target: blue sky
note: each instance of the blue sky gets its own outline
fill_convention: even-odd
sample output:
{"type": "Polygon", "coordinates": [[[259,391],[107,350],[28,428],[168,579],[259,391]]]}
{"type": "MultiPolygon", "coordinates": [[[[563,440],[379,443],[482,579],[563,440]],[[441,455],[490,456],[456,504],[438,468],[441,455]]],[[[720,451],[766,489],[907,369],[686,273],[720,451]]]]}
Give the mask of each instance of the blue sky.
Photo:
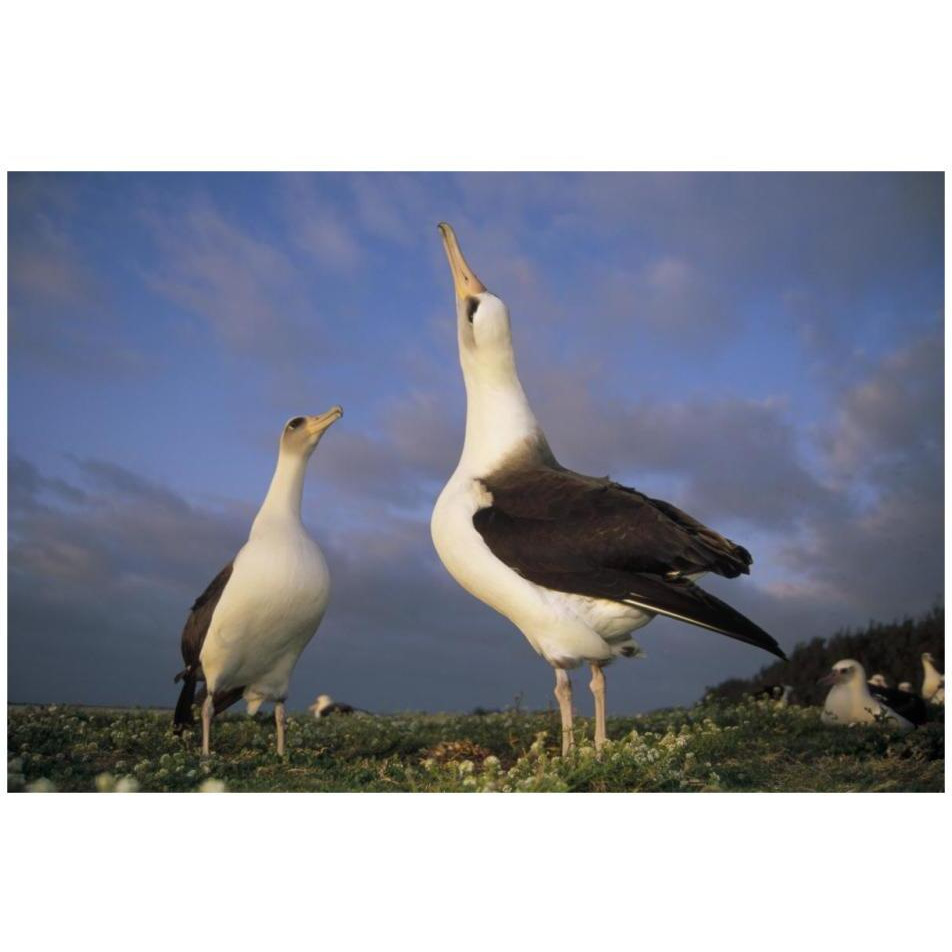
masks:
{"type": "MultiPolygon", "coordinates": [[[[306,489],[305,518],[328,555],[334,589],[328,616],[294,675],[292,707],[323,691],[373,710],[446,709],[551,703],[551,672],[511,625],[458,589],[436,560],[428,534],[429,511],[461,448],[464,402],[456,355],[452,288],[435,225],[449,220],[480,279],[509,303],[523,384],[562,464],[610,476],[670,500],[753,550],[753,577],[708,585],[773,633],[785,647],[836,628],[923,611],[942,593],[943,178],[937,174],[661,174],[297,175],[131,174],[13,175],[9,180],[10,698],[16,700],[172,704],[179,635],[188,605],[241,544],[270,479],[279,429],[288,417],[342,403],[346,412],[315,455],[306,489]]],[[[710,683],[755,671],[769,656],[696,629],[659,619],[640,634],[647,658],[612,666],[608,683],[615,712],[690,702],[710,683]]]]}

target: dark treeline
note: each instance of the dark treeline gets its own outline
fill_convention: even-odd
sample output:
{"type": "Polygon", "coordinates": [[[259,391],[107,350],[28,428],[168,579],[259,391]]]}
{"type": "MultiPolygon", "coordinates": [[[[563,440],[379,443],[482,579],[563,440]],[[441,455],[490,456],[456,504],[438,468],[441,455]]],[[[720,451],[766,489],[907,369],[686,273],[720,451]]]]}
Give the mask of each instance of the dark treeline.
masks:
{"type": "Polygon", "coordinates": [[[940,671],[944,671],[944,608],[936,607],[922,617],[884,624],[873,622],[863,631],[844,630],[826,638],[817,637],[794,648],[788,662],[778,661],[763,668],[750,679],[731,678],[707,691],[726,700],[736,700],[749,693],[777,683],[793,685],[795,704],[820,704],[829,689],[816,684],[818,679],[825,675],[836,661],[847,658],[855,659],[863,665],[869,678],[876,673],[884,674],[893,688],[903,681],[909,681],[917,691],[921,688],[923,673],[920,657],[924,651],[931,652],[940,671]]]}

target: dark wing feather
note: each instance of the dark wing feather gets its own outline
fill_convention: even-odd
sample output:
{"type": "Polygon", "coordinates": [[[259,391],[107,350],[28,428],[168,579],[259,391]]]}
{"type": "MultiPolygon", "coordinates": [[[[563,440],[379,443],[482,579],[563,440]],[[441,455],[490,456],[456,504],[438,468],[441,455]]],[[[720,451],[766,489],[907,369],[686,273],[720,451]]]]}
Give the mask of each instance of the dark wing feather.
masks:
{"type": "Polygon", "coordinates": [[[501,471],[482,480],[492,497],[492,504],[474,514],[473,523],[495,555],[528,580],[551,589],[634,604],[715,631],[785,657],[774,639],[744,616],[685,577],[699,572],[713,572],[729,578],[748,572],[752,559],[747,551],[671,505],[605,479],[596,479],[549,466],[534,466],[501,471]]]}
{"type": "Polygon", "coordinates": [[[871,685],[867,685],[872,696],[887,706],[897,714],[905,718],[917,726],[925,723],[928,716],[926,704],[920,696],[896,689],[871,685]]]}
{"type": "Polygon", "coordinates": [[[549,551],[560,565],[583,564],[669,576],[711,572],[731,578],[748,572],[752,559],[747,551],[671,505],[605,479],[596,479],[546,465],[517,470],[504,471],[482,480],[493,497],[493,506],[476,514],[483,520],[500,520],[503,524],[518,522],[518,532],[511,534],[510,544],[518,548],[549,551]]]}
{"type": "Polygon", "coordinates": [[[198,670],[200,654],[212,617],[233,570],[233,562],[229,562],[218,574],[192,605],[182,633],[181,642],[181,649],[186,668],[175,678],[178,680],[189,672],[198,670]]]}
{"type": "MultiPolygon", "coordinates": [[[[205,679],[200,662],[200,654],[216,607],[232,573],[233,562],[224,567],[192,605],[181,636],[181,651],[186,667],[176,675],[174,681],[184,681],[176,706],[173,718],[174,730],[179,732],[194,723],[192,708],[196,700],[196,684],[205,679]]],[[[241,697],[244,688],[238,688],[236,696],[232,697],[235,692],[218,692],[215,696],[215,707],[216,713],[232,704],[241,697]]]]}

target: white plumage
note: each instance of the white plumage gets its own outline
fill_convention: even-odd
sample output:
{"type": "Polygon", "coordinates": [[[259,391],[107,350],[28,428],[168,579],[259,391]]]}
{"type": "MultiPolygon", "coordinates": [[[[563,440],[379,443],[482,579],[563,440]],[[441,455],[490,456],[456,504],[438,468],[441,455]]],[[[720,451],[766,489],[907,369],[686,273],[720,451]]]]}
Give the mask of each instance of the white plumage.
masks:
{"type": "Polygon", "coordinates": [[[894,723],[904,730],[910,730],[915,727],[912,723],[875,698],[869,690],[863,665],[852,659],[843,659],[834,665],[830,674],[822,679],[821,683],[831,685],[821,716],[823,723],[840,726],[880,722],[884,720],[894,723]]]}
{"type": "Polygon", "coordinates": [[[247,543],[236,556],[232,576],[219,601],[200,657],[209,692],[222,691],[243,685],[249,713],[254,713],[264,701],[283,700],[287,694],[292,669],[323,618],[330,596],[330,579],[324,555],[298,520],[274,520],[258,516],[247,543]]]}
{"type": "Polygon", "coordinates": [[[939,705],[944,705],[944,676],[935,666],[934,659],[930,652],[924,652],[921,657],[924,673],[921,695],[924,700],[939,705]]]}

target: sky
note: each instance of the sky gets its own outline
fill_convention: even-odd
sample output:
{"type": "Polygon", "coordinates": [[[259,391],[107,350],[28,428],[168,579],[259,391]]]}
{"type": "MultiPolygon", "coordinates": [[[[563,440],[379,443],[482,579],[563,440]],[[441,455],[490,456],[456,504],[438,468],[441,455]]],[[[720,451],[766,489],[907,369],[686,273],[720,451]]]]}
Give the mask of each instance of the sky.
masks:
{"type": "MultiPolygon", "coordinates": [[[[849,626],[921,613],[941,600],[943,572],[943,177],[939,174],[11,174],[9,177],[8,668],[10,701],[174,705],[181,629],[190,604],[242,544],[272,475],[280,431],[287,418],[343,404],[346,416],[321,440],[305,485],[304,519],[327,556],[332,578],[331,607],[293,675],[289,707],[302,709],[320,692],[373,711],[554,706],[552,672],[513,625],[457,587],[436,558],[428,530],[430,510],[461,451],[465,403],[456,350],[454,292],[435,224],[449,220],[480,280],[509,304],[520,376],[557,458],[573,470],[611,477],[671,502],[752,550],[752,576],[702,583],[772,633],[784,647],[849,626]]],[[[609,711],[618,714],[695,701],[709,684],[755,672],[772,658],[756,649],[664,618],[637,633],[646,656],[608,669],[609,711]]],[[[588,673],[576,672],[576,707],[589,714],[588,673]]]]}

